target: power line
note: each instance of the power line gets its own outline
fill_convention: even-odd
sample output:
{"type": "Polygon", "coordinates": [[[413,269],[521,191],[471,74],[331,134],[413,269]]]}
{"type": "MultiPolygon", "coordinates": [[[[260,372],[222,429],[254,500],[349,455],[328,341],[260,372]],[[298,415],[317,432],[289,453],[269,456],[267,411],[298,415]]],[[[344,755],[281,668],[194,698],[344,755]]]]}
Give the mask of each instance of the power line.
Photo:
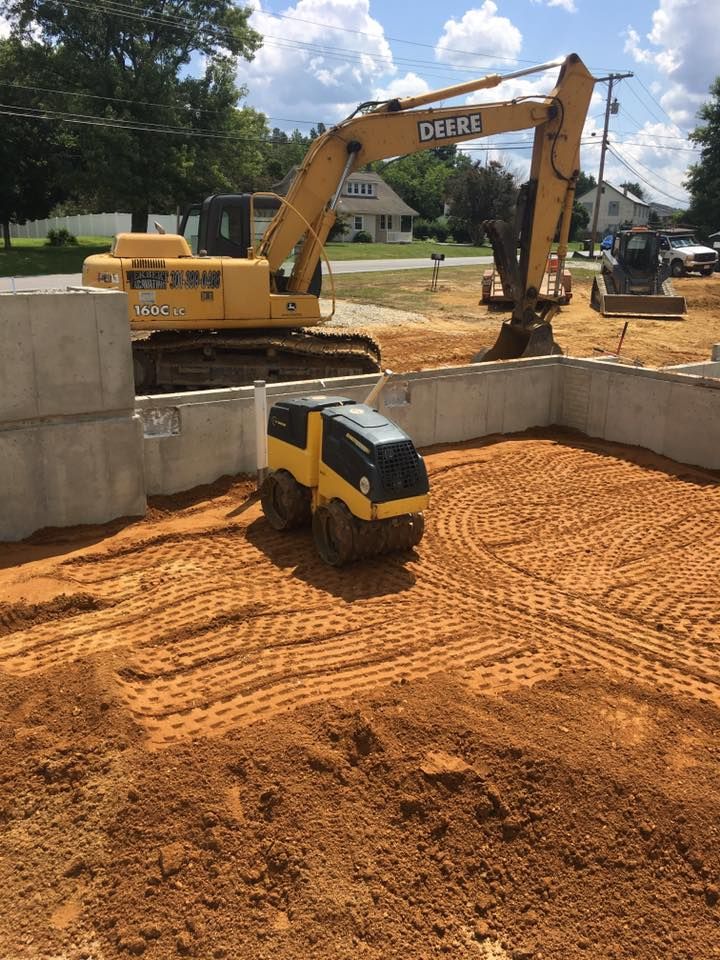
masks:
{"type": "MultiPolygon", "coordinates": [[[[65,96],[76,96],[110,102],[159,107],[163,109],[186,109],[196,113],[201,113],[214,115],[223,114],[225,111],[196,107],[188,103],[163,104],[156,102],[125,98],[100,96],[79,90],[70,90],[33,86],[16,82],[0,80],[0,86],[16,87],[20,89],[57,94],[65,96]]],[[[273,117],[269,116],[261,111],[254,111],[270,121],[316,126],[322,121],[310,121],[273,117]]],[[[236,108],[239,112],[246,108],[241,108],[236,108]]]]}
{"type": "Polygon", "coordinates": [[[675,122],[670,116],[659,101],[655,99],[653,95],[647,88],[641,79],[637,74],[636,79],[649,98],[655,103],[665,115],[669,121],[675,125],[675,122]]]}
{"type": "Polygon", "coordinates": [[[656,144],[633,141],[623,141],[623,146],[628,145],[644,147],[648,149],[657,150],[664,150],[668,151],[692,153],[694,154],[697,148],[671,146],[666,144],[656,144]]]}
{"type": "Polygon", "coordinates": [[[608,145],[608,149],[618,162],[620,162],[627,170],[653,190],[681,205],[686,205],[687,201],[674,196],[663,190],[652,183],[622,158],[616,151],[613,146],[608,145]]]}
{"type": "Polygon", "coordinates": [[[64,122],[91,126],[110,127],[114,129],[130,130],[156,134],[168,134],[196,138],[231,140],[236,142],[263,143],[274,145],[289,145],[291,141],[269,138],[246,137],[199,129],[158,124],[140,121],[108,120],[100,117],[42,108],[32,108],[0,103],[0,115],[51,122],[64,122]]]}
{"type": "MultiPolygon", "coordinates": [[[[285,49],[296,49],[351,63],[358,63],[364,58],[391,65],[399,64],[410,69],[420,69],[435,76],[446,77],[459,73],[477,74],[477,68],[448,64],[444,70],[441,65],[430,61],[386,56],[362,50],[347,50],[342,53],[337,49],[313,42],[266,34],[263,38],[263,45],[285,49]]],[[[199,32],[217,39],[235,37],[231,31],[213,27],[199,27],[196,21],[191,18],[151,11],[145,14],[138,13],[136,9],[116,0],[109,0],[96,6],[91,6],[78,0],[46,0],[62,6],[76,7],[95,14],[100,13],[110,16],[127,17],[147,23],[183,30],[195,34],[199,32]]],[[[506,58],[489,54],[455,50],[448,50],[467,56],[521,63],[538,64],[533,60],[518,58],[506,58]]],[[[282,15],[286,19],[294,19],[331,29],[340,29],[378,39],[366,32],[331,26],[282,15]]],[[[391,40],[434,49],[433,45],[389,37],[391,40]]]]}
{"type": "Polygon", "coordinates": [[[654,177],[676,188],[678,184],[663,177],[658,173],[639,160],[635,157],[633,157],[633,163],[638,165],[644,169],[648,172],[654,177]]]}

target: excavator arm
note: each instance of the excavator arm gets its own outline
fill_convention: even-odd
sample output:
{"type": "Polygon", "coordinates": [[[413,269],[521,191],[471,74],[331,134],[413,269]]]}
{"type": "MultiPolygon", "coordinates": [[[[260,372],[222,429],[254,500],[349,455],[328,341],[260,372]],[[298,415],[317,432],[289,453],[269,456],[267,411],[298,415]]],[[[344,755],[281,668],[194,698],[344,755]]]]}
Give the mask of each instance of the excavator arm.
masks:
{"type": "MultiPolygon", "coordinates": [[[[277,271],[301,237],[306,237],[286,289],[300,294],[307,291],[324,243],[335,220],[335,209],[347,176],[372,161],[514,131],[535,129],[529,182],[523,188],[514,226],[495,221],[486,224],[503,284],[513,302],[510,340],[516,332],[522,341],[534,327],[547,325],[548,313],[538,314],[537,302],[549,252],[560,223],[559,261],[565,258],[578,167],[580,139],[595,80],[577,55],[571,54],[560,64],[547,64],[501,77],[496,74],[415,97],[360,106],[357,113],[315,139],[258,251],[268,259],[271,273],[277,271]],[[502,102],[431,108],[426,105],[495,86],[506,80],[560,65],[556,87],[546,96],[524,97],[502,102]],[[515,254],[518,243],[521,251],[519,262],[515,254]]],[[[514,347],[509,355],[519,355],[514,347]]]]}

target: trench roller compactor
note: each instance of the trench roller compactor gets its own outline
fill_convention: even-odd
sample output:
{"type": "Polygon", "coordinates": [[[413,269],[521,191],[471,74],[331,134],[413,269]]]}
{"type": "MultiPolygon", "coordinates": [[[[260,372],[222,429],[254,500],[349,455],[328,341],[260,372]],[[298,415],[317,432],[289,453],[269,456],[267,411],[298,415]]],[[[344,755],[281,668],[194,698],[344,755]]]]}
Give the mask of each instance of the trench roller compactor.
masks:
{"type": "Polygon", "coordinates": [[[326,563],[336,566],[385,553],[410,550],[420,542],[424,532],[424,515],[430,497],[426,467],[408,434],[370,405],[384,383],[382,379],[364,403],[337,396],[317,395],[281,401],[271,407],[268,418],[268,465],[270,470],[261,487],[261,504],[267,520],[275,530],[284,531],[312,523],[313,537],[318,553],[326,563]]]}

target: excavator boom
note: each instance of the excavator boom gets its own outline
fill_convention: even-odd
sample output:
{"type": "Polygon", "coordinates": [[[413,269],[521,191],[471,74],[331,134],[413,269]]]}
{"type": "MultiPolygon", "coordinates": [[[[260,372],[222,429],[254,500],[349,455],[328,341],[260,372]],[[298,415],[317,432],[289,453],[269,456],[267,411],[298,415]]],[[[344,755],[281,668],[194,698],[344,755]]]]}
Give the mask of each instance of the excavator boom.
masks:
{"type": "Polygon", "coordinates": [[[204,203],[197,236],[205,239],[195,256],[182,236],[118,234],[110,254],[88,257],[83,266],[83,282],[90,286],[127,291],[131,330],[154,332],[133,345],[138,390],[242,384],[254,379],[281,380],[371,372],[381,367],[377,345],[362,334],[316,334],[308,329],[323,323],[319,302],[319,258],[335,217],[335,209],[348,175],[374,161],[516,131],[535,131],[530,174],[514,224],[487,224],[506,289],[511,290],[512,316],[484,360],[551,352],[555,348],[549,321],[557,303],[544,292],[540,309],[538,305],[548,254],[560,223],[559,273],[566,253],[573,197],[579,166],[579,142],[595,80],[575,53],[562,61],[501,76],[495,74],[415,97],[362,104],[350,117],[316,138],[284,197],[257,194],[210,197],[204,203]],[[556,87],[546,96],[523,96],[507,101],[447,106],[444,102],[479,90],[499,87],[508,79],[560,66],[556,87]],[[299,243],[300,249],[289,278],[282,266],[299,243]],[[270,221],[259,241],[259,223],[270,221]]]}

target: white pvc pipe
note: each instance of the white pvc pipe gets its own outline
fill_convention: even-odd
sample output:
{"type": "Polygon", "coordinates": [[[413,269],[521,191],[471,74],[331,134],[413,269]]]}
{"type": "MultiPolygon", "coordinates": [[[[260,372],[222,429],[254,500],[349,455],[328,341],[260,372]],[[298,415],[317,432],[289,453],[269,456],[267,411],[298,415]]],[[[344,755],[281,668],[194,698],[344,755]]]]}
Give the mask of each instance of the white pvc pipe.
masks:
{"type": "Polygon", "coordinates": [[[254,382],[254,399],[256,442],[256,466],[258,487],[261,485],[267,473],[268,465],[267,442],[267,402],[266,381],[259,380],[254,382]]]}

